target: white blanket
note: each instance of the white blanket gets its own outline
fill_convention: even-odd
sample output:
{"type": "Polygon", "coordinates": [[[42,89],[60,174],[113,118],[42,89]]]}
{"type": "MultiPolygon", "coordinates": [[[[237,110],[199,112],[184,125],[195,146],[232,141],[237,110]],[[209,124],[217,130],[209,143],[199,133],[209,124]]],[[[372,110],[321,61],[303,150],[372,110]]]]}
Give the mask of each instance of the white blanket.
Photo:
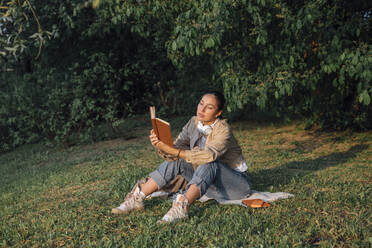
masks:
{"type": "MultiPolygon", "coordinates": [[[[215,199],[218,203],[223,204],[232,204],[239,205],[247,207],[247,206],[242,203],[243,200],[247,200],[260,199],[268,203],[273,202],[277,200],[284,199],[291,197],[294,197],[294,195],[290,193],[282,192],[277,192],[273,193],[269,192],[261,192],[253,190],[252,189],[252,194],[247,198],[236,200],[215,199]]],[[[148,198],[161,197],[166,197],[170,194],[167,192],[163,192],[159,191],[152,194],[146,197],[148,198]]],[[[209,198],[205,195],[198,199],[198,201],[203,202],[213,199],[214,198],[209,198]]],[[[175,198],[176,193],[173,196],[169,198],[172,202],[175,198]]],[[[179,193],[183,193],[185,192],[181,192],[179,193]]]]}

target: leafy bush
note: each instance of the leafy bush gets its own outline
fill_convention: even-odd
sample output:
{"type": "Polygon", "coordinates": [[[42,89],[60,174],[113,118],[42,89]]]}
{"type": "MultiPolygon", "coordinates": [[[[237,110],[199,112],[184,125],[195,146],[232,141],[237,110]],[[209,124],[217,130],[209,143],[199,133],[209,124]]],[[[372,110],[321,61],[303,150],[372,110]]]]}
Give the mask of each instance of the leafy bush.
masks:
{"type": "Polygon", "coordinates": [[[364,129],[372,127],[371,103],[372,89],[370,26],[372,13],[366,1],[353,2],[345,1],[308,1],[302,2],[257,0],[259,1],[213,1],[193,2],[190,7],[177,17],[177,24],[167,45],[174,63],[182,63],[189,58],[208,56],[214,68],[214,76],[224,87],[230,111],[245,108],[249,108],[289,117],[298,116],[309,118],[310,123],[319,124],[323,127],[338,128],[355,127],[364,129]]]}
{"type": "Polygon", "coordinates": [[[106,0],[84,1],[68,0],[57,4],[53,1],[11,1],[2,10],[6,12],[1,20],[0,41],[4,48],[0,50],[0,58],[2,62],[0,104],[1,150],[47,137],[50,141],[70,145],[77,138],[81,140],[95,140],[92,129],[101,123],[107,123],[114,129],[127,116],[146,113],[149,105],[156,105],[159,113],[171,115],[195,112],[192,102],[196,102],[203,92],[210,88],[223,90],[228,101],[227,110],[237,116],[241,111],[287,118],[305,118],[307,127],[318,125],[324,128],[342,129],[347,128],[372,129],[371,45],[370,41],[371,11],[368,1],[351,2],[343,0],[331,1],[322,0],[300,1],[277,0],[197,1],[122,1],[106,0]]]}

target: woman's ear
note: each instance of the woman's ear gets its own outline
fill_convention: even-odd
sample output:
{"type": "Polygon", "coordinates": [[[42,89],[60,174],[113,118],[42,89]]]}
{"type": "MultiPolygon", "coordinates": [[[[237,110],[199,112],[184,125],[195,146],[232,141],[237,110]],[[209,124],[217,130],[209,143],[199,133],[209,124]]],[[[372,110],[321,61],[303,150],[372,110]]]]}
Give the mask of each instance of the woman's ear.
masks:
{"type": "Polygon", "coordinates": [[[217,118],[222,114],[222,110],[220,110],[220,112],[219,110],[215,116],[217,118]]]}

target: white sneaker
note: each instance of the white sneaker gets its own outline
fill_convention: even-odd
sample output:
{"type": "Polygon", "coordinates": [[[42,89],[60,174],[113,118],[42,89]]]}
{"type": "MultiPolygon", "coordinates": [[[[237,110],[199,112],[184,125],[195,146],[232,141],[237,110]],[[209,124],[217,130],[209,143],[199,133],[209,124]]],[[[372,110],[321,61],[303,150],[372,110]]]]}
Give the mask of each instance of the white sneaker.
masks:
{"type": "Polygon", "coordinates": [[[123,203],[118,207],[112,209],[112,213],[115,214],[123,214],[128,213],[135,210],[142,210],[144,209],[144,205],[143,201],[145,197],[146,196],[142,193],[141,195],[141,191],[139,185],[138,185],[129,193],[128,193],[123,203]]]}
{"type": "Polygon", "coordinates": [[[173,202],[171,209],[166,213],[162,219],[157,222],[162,223],[171,223],[188,217],[187,211],[188,213],[189,204],[187,199],[184,195],[180,194],[178,194],[176,198],[173,202]]]}

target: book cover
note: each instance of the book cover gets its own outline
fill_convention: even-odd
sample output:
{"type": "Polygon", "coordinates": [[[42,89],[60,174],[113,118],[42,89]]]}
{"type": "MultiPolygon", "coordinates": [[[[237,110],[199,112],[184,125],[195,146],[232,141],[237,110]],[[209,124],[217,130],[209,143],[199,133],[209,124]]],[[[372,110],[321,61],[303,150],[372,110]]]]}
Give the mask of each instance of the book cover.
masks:
{"type": "Polygon", "coordinates": [[[172,135],[171,134],[170,124],[167,122],[159,118],[156,118],[155,111],[155,107],[151,106],[153,107],[150,107],[151,122],[155,133],[159,139],[159,140],[168,145],[172,147],[173,147],[172,135]]]}

